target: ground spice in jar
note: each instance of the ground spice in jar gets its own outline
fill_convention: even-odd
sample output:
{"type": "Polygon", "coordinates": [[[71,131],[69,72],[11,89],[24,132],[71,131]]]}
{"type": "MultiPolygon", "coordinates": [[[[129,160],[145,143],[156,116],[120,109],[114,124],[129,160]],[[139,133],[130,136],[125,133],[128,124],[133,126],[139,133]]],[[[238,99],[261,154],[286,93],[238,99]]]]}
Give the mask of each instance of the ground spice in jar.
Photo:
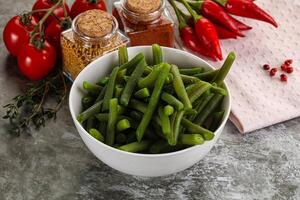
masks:
{"type": "Polygon", "coordinates": [[[127,0],[126,2],[126,6],[128,9],[129,10],[136,13],[149,13],[154,12],[158,10],[161,4],[161,0],[127,0]]]}
{"type": "Polygon", "coordinates": [[[118,11],[118,15],[114,15],[119,17],[118,21],[122,23],[125,33],[128,37],[132,46],[145,45],[151,45],[156,43],[162,46],[174,47],[174,30],[173,28],[174,24],[164,13],[164,1],[160,0],[124,0],[114,4],[117,11],[118,11]]]}
{"type": "Polygon", "coordinates": [[[95,59],[122,46],[127,44],[128,39],[117,31],[118,27],[118,23],[114,17],[110,14],[106,12],[97,9],[87,11],[77,16],[73,21],[72,28],[62,33],[61,38],[62,52],[63,68],[66,74],[73,80],[75,79],[77,75],[81,72],[83,68],[95,59]]]}

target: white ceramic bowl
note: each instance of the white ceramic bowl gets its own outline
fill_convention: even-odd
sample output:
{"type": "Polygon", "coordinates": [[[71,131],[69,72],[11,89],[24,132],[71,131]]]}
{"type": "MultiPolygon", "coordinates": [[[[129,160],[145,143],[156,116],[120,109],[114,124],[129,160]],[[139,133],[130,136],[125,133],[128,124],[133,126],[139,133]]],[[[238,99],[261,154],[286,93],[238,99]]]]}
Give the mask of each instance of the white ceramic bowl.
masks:
{"type": "MultiPolygon", "coordinates": [[[[178,172],[188,168],[203,158],[211,149],[218,139],[224,127],[229,115],[231,106],[230,97],[230,92],[223,102],[223,107],[225,110],[225,114],[222,123],[215,133],[214,139],[210,141],[206,141],[203,145],[194,146],[186,149],[175,152],[162,154],[146,154],[130,153],[119,150],[109,146],[95,139],[91,136],[85,130],[77,120],[76,117],[81,111],[81,99],[84,94],[82,88],[82,84],[84,80],[91,82],[97,82],[99,78],[107,75],[111,72],[112,68],[118,64],[118,52],[115,51],[97,59],[88,65],[78,76],[75,80],[72,86],[69,99],[69,106],[72,117],[76,127],[85,144],[96,157],[111,167],[122,172],[133,175],[154,177],[155,176],[162,176],[178,172]]],[[[164,60],[169,63],[175,64],[181,67],[204,66],[207,68],[213,68],[200,58],[189,53],[176,49],[163,47],[164,60]]],[[[137,47],[129,47],[128,49],[129,59],[141,52],[144,53],[147,60],[152,60],[152,51],[151,46],[139,46],[137,47]]]]}

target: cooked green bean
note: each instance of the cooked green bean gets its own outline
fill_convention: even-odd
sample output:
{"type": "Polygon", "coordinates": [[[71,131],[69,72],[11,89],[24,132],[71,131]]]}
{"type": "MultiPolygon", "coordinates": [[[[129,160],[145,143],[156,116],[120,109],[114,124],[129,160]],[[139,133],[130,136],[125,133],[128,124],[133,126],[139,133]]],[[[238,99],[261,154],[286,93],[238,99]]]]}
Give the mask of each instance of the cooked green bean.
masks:
{"type": "Polygon", "coordinates": [[[83,110],[85,110],[93,105],[93,104],[95,100],[93,97],[89,96],[86,96],[82,98],[81,102],[83,110]]]}
{"type": "MultiPolygon", "coordinates": [[[[133,99],[132,99],[129,104],[129,108],[136,110],[144,114],[146,113],[147,109],[148,106],[146,106],[148,105],[140,101],[133,99]]],[[[155,123],[160,124],[160,121],[158,116],[154,116],[153,119],[154,122],[155,120],[155,123]]]]}
{"type": "Polygon", "coordinates": [[[190,76],[181,74],[180,76],[184,84],[190,85],[189,84],[197,83],[199,80],[200,79],[193,76],[190,76]]]}
{"type": "Polygon", "coordinates": [[[172,131],[171,137],[168,141],[168,142],[171,146],[175,146],[177,144],[178,138],[179,133],[180,129],[181,122],[184,114],[184,111],[178,111],[180,112],[175,112],[171,117],[171,126],[172,130],[171,133],[172,131]]]}
{"type": "Polygon", "coordinates": [[[89,130],[89,134],[95,138],[96,139],[102,142],[104,142],[104,138],[102,134],[96,129],[93,128],[89,130]]]}
{"type": "Polygon", "coordinates": [[[118,147],[119,150],[124,150],[122,151],[130,152],[134,153],[144,151],[148,149],[150,147],[151,143],[150,141],[146,140],[139,142],[135,142],[128,144],[118,147]]]}
{"type": "Polygon", "coordinates": [[[127,83],[130,79],[130,76],[125,76],[123,77],[125,82],[127,83]]]}
{"type": "Polygon", "coordinates": [[[107,85],[105,85],[99,94],[95,101],[95,103],[101,101],[99,100],[103,100],[104,97],[106,92],[107,85]]]}
{"type": "Polygon", "coordinates": [[[161,121],[161,123],[162,131],[164,135],[167,139],[171,137],[171,126],[169,117],[166,115],[165,114],[162,107],[159,107],[158,111],[159,117],[161,121]]]}
{"type": "Polygon", "coordinates": [[[118,114],[124,114],[126,111],[126,107],[119,105],[118,106],[118,114]]]}
{"type": "Polygon", "coordinates": [[[146,98],[150,96],[150,90],[149,92],[148,88],[143,88],[134,93],[134,97],[141,99],[142,99],[146,98]]]}
{"type": "Polygon", "coordinates": [[[115,88],[114,95],[117,99],[118,98],[121,96],[124,89],[122,86],[118,85],[117,84],[115,88]]]}
{"type": "Polygon", "coordinates": [[[153,71],[153,67],[147,66],[146,65],[145,71],[144,69],[143,75],[148,75],[153,71]]]}
{"type": "Polygon", "coordinates": [[[199,67],[194,67],[196,68],[188,68],[184,69],[183,67],[183,69],[179,69],[179,72],[184,75],[192,75],[196,74],[201,73],[203,72],[203,68],[199,67]]]}
{"type": "Polygon", "coordinates": [[[210,89],[213,93],[217,93],[222,95],[227,96],[228,94],[227,90],[226,90],[222,88],[217,86],[216,83],[213,83],[211,89],[210,89]]]}
{"type": "Polygon", "coordinates": [[[106,113],[98,113],[100,114],[96,114],[95,117],[98,121],[103,122],[107,122],[108,120],[108,115],[110,114],[106,113]]]}
{"type": "Polygon", "coordinates": [[[173,84],[173,86],[178,97],[184,105],[184,109],[187,110],[192,109],[192,105],[189,98],[184,85],[181,77],[177,66],[172,64],[171,71],[174,77],[173,84]]]}
{"type": "Polygon", "coordinates": [[[152,45],[153,61],[153,65],[155,65],[159,64],[163,62],[163,54],[161,48],[158,44],[154,44],[152,45]]]}
{"type": "Polygon", "coordinates": [[[236,57],[234,53],[235,52],[230,52],[227,57],[224,63],[217,74],[214,78],[212,82],[214,82],[218,85],[221,85],[223,82],[228,73],[229,72],[232,65],[236,57]]]}
{"type": "Polygon", "coordinates": [[[209,115],[213,112],[214,112],[217,107],[223,99],[224,96],[219,94],[215,94],[212,99],[208,102],[204,109],[201,111],[195,119],[194,122],[197,124],[202,125],[209,115]]]}
{"type": "Polygon", "coordinates": [[[201,134],[204,139],[207,140],[212,140],[214,137],[214,133],[209,130],[206,129],[190,121],[185,118],[183,118],[182,121],[182,125],[186,128],[189,133],[194,134],[201,134]]]}
{"type": "Polygon", "coordinates": [[[164,105],[163,111],[165,115],[169,116],[173,114],[174,112],[174,108],[170,105],[166,105],[165,107],[164,105]]]}
{"type": "Polygon", "coordinates": [[[118,74],[117,75],[116,81],[117,83],[121,83],[125,81],[124,79],[125,79],[127,71],[127,69],[123,69],[125,70],[119,70],[118,74]]]}
{"type": "Polygon", "coordinates": [[[93,105],[86,110],[81,113],[77,116],[77,120],[81,123],[82,123],[88,119],[88,118],[92,117],[96,114],[100,112],[103,101],[102,100],[98,102],[93,105]]]}
{"type": "Polygon", "coordinates": [[[192,104],[195,100],[196,100],[204,93],[211,88],[211,84],[204,82],[200,82],[196,84],[195,83],[195,87],[191,89],[188,93],[189,98],[192,104]]]}
{"type": "Polygon", "coordinates": [[[150,153],[154,154],[165,153],[179,150],[183,148],[183,146],[181,145],[171,146],[164,140],[160,140],[156,142],[157,143],[152,144],[149,150],[150,153]]]}
{"type": "MultiPolygon", "coordinates": [[[[128,104],[129,108],[136,110],[144,114],[146,113],[148,105],[147,107],[147,104],[144,103],[140,101],[133,99],[132,99],[129,104],[129,106],[128,104]]],[[[156,124],[160,125],[160,121],[158,116],[154,116],[152,122],[153,120],[156,124]]]]}
{"type": "Polygon", "coordinates": [[[204,142],[204,140],[201,134],[180,134],[178,138],[178,143],[181,144],[190,146],[199,145],[203,144],[204,142]]]}
{"type": "Polygon", "coordinates": [[[163,65],[161,64],[160,64],[156,66],[155,65],[152,72],[145,77],[143,78],[138,81],[138,87],[141,88],[152,87],[154,85],[155,81],[159,75],[163,65]]]}
{"type": "MultiPolygon", "coordinates": [[[[109,117],[109,113],[99,113],[95,115],[94,115],[96,119],[100,122],[108,122],[109,117]]],[[[126,119],[130,119],[126,116],[122,115],[121,116],[119,112],[118,114],[118,120],[126,119]]]]}
{"type": "Polygon", "coordinates": [[[173,74],[171,73],[169,73],[166,79],[165,84],[169,84],[173,82],[174,78],[173,74]]]}
{"type": "Polygon", "coordinates": [[[188,94],[192,89],[196,87],[197,83],[194,83],[189,85],[185,88],[187,92],[188,94]]]}
{"type": "Polygon", "coordinates": [[[216,75],[218,74],[219,70],[209,70],[211,71],[207,71],[203,73],[195,74],[193,76],[198,78],[204,81],[206,81],[211,82],[216,75]]]}
{"type": "Polygon", "coordinates": [[[127,106],[131,97],[135,87],[136,87],[138,81],[142,75],[143,72],[146,65],[145,59],[142,59],[138,64],[131,75],[130,79],[129,80],[126,84],[123,92],[120,98],[120,103],[125,106],[127,106]]]}
{"type": "Polygon", "coordinates": [[[116,98],[109,100],[109,116],[107,125],[106,140],[106,144],[110,146],[113,146],[115,141],[115,129],[118,117],[118,99],[116,98]]]}
{"type": "Polygon", "coordinates": [[[162,100],[163,100],[167,103],[171,105],[178,111],[182,110],[184,107],[183,103],[177,99],[177,98],[170,94],[166,92],[163,92],[161,96],[162,100]]]}
{"type": "Polygon", "coordinates": [[[101,79],[100,80],[97,84],[98,85],[103,86],[107,85],[107,84],[109,81],[109,77],[105,76],[107,77],[105,77],[101,79]]]}
{"type": "Polygon", "coordinates": [[[88,81],[83,81],[83,88],[88,92],[93,95],[97,95],[101,92],[102,88],[101,86],[87,82],[88,81]]]}
{"type": "Polygon", "coordinates": [[[121,66],[128,62],[128,54],[127,47],[125,46],[123,46],[119,48],[118,52],[119,62],[119,66],[121,66]]]}
{"type": "Polygon", "coordinates": [[[193,115],[197,114],[197,111],[194,109],[191,109],[184,112],[186,113],[184,114],[193,115]]]}
{"type": "Polygon", "coordinates": [[[211,126],[208,128],[213,131],[217,130],[217,129],[219,126],[222,120],[225,113],[225,111],[223,110],[220,111],[215,113],[214,112],[212,116],[213,120],[211,126]]]}
{"type": "Polygon", "coordinates": [[[120,132],[130,128],[131,127],[130,123],[128,119],[124,119],[120,120],[117,124],[117,131],[119,131],[120,132]]]}
{"type": "Polygon", "coordinates": [[[86,130],[89,132],[90,129],[94,128],[95,121],[95,117],[92,117],[88,119],[87,122],[86,126],[86,130]]]}
{"type": "Polygon", "coordinates": [[[102,111],[104,111],[108,110],[109,106],[110,99],[114,98],[113,97],[114,89],[115,89],[115,85],[117,74],[119,70],[119,67],[115,67],[112,71],[110,75],[110,77],[109,81],[107,85],[106,91],[104,96],[103,101],[102,111]]]}
{"type": "Polygon", "coordinates": [[[135,68],[134,67],[143,59],[144,59],[144,55],[141,53],[138,54],[128,62],[124,64],[121,66],[120,65],[120,70],[122,70],[126,69],[128,70],[126,71],[130,71],[127,69],[135,68]]]}
{"type": "Polygon", "coordinates": [[[140,101],[133,99],[131,99],[129,105],[128,104],[129,108],[134,109],[143,113],[145,113],[147,109],[147,104],[144,103],[140,101]]]}
{"type": "Polygon", "coordinates": [[[150,98],[149,104],[148,104],[146,112],[145,112],[141,122],[139,126],[136,131],[138,141],[141,141],[145,132],[145,131],[148,126],[150,121],[159,101],[159,100],[161,93],[166,77],[167,77],[171,67],[169,64],[163,64],[163,65],[160,76],[157,78],[152,94],[150,98]]]}
{"type": "Polygon", "coordinates": [[[202,98],[201,102],[200,102],[196,105],[195,110],[198,112],[195,114],[190,116],[189,118],[191,121],[195,121],[194,120],[202,111],[210,100],[213,98],[214,94],[210,93],[211,92],[207,92],[205,93],[200,97],[202,98]]]}

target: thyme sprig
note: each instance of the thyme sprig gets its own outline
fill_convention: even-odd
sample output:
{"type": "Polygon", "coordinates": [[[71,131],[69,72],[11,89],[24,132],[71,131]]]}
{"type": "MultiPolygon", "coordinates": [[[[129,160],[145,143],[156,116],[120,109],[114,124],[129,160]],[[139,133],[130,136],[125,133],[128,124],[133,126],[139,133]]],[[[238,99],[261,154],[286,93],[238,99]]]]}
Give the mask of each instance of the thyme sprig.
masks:
{"type": "Polygon", "coordinates": [[[6,108],[6,114],[2,117],[9,120],[10,126],[9,132],[15,135],[19,135],[23,132],[28,132],[31,126],[33,126],[37,129],[44,127],[47,120],[54,119],[55,121],[57,113],[61,107],[63,103],[66,98],[68,90],[66,79],[63,74],[61,70],[57,70],[45,79],[35,84],[30,84],[27,90],[24,94],[18,95],[12,99],[12,102],[2,107],[6,108]],[[56,100],[56,104],[51,107],[46,107],[47,102],[54,97],[56,100]]]}

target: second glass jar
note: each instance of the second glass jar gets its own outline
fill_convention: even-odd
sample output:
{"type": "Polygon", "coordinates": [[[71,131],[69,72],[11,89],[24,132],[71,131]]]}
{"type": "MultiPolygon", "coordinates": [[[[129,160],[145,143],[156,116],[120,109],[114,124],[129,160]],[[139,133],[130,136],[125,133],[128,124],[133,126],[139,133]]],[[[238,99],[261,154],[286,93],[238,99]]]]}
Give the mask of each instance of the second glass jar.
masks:
{"type": "Polygon", "coordinates": [[[165,3],[164,0],[146,0],[142,1],[134,0],[122,0],[114,4],[115,7],[114,15],[122,25],[121,27],[129,39],[132,46],[147,45],[158,44],[162,46],[170,47],[174,47],[174,24],[172,20],[167,17],[164,11],[165,7],[165,3]]]}

